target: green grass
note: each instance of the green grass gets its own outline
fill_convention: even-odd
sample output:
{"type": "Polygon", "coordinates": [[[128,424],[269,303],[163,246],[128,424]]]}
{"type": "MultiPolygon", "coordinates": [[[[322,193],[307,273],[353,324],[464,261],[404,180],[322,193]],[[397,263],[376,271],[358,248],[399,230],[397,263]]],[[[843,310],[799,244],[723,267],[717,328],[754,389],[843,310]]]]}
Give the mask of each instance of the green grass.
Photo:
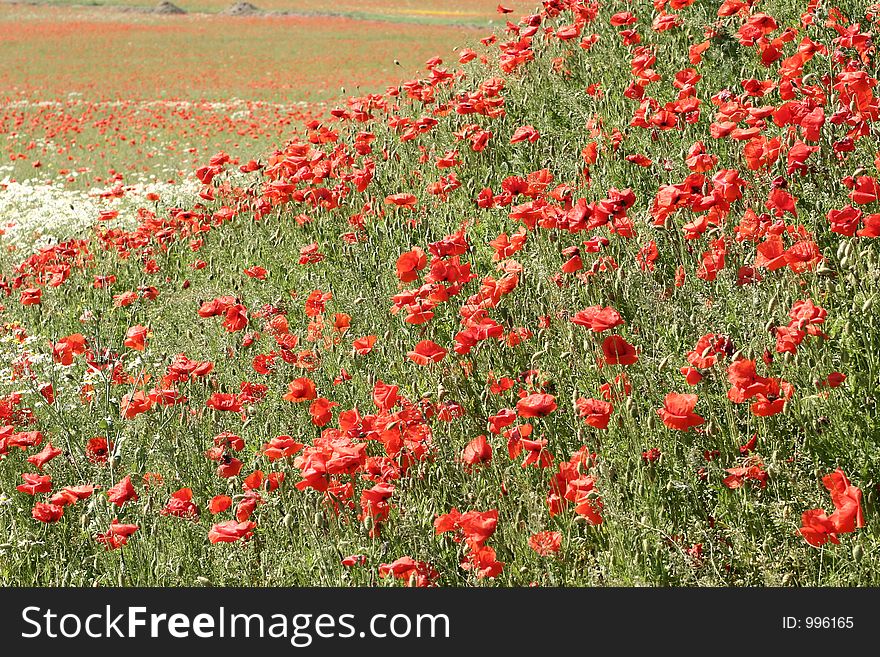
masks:
{"type": "MultiPolygon", "coordinates": [[[[871,138],[860,139],[844,162],[838,162],[830,146],[847,128],[827,125],[808,176],[785,176],[799,213],[784,220],[812,233],[826,260],[817,272],[765,271],[759,285],[737,286],[736,268],[754,262],[755,244],[730,240],[726,266],[712,282],[694,274],[711,237],[685,241],[680,226],[694,217],[688,209],[675,216],[672,229],[651,227],[649,211],[658,187],[685,179],[684,153],[696,139],[751,183],[717,234],[731,235],[748,205],[761,212],[773,178],[786,172],[784,156],[767,172],[746,171],[740,141],[710,139],[714,92],[773,75],[751,49],[717,38],[698,68],[702,118],[680,130],[653,132],[628,126],[637,103],[624,97],[631,55],[607,20],[625,3],[609,3],[590,26],[601,38],[588,54],[572,43],[535,39],[535,60],[503,77],[506,116],[494,119],[450,112],[429,134],[405,143],[382,121],[333,126],[347,143],[357,131],[373,131],[376,177],[363,195],[353,192],[331,211],[291,201],[254,222],[247,211],[204,234],[204,247],[193,253],[189,237],[141,246],[126,259],[100,249],[92,235],[93,261],[59,288],[46,288],[41,306],[21,307],[11,295],[3,317],[37,339],[18,346],[9,327],[4,345],[10,361],[26,351],[46,355],[48,342],[79,331],[95,346],[123,353],[133,375],[142,370],[158,381],[176,353],[216,363],[208,380],[181,385],[190,403],[123,419],[118,401],[134,388],[96,377],[93,404],[84,407],[77,394],[88,368],[80,355],[70,367],[55,366],[44,356],[33,364],[35,378],[11,382],[8,392],[52,380],[58,398],[51,409],[34,393],[23,394],[46,438],[66,451],[47,466],[55,487],[90,481],[107,488],[129,473],[141,499],[117,510],[101,492],[69,509],[58,523],[42,524],[30,518],[34,498],[16,491],[28,455],[14,448],[0,464],[2,583],[21,585],[377,585],[376,565],[406,555],[432,563],[444,585],[850,586],[877,585],[880,566],[876,496],[880,473],[876,400],[880,386],[880,318],[877,313],[878,241],[832,234],[825,214],[850,202],[839,178],[863,167],[875,175],[871,138]],[[320,394],[338,403],[331,428],[344,408],[376,413],[371,397],[376,379],[398,385],[404,398],[460,402],[467,414],[449,422],[431,419],[432,451],[395,484],[390,516],[375,540],[353,510],[334,511],[315,490],[296,490],[300,471],[290,462],[267,463],[258,448],[271,437],[285,433],[309,445],[320,435],[303,406],[282,400],[289,380],[311,376],[320,394]],[[487,242],[520,226],[504,208],[481,210],[473,203],[481,189],[546,167],[579,198],[603,200],[611,187],[633,189],[637,201],[629,213],[638,235],[629,239],[599,229],[618,268],[583,281],[568,273],[556,284],[564,247],[581,245],[592,233],[538,228],[513,258],[524,266],[518,287],[488,313],[508,330],[527,326],[534,337],[513,348],[488,340],[462,358],[450,351],[461,326],[459,311],[486,276],[501,277],[487,242]],[[492,463],[469,471],[459,460],[463,449],[501,408],[514,407],[522,382],[500,396],[487,391],[489,374],[514,378],[536,369],[560,405],[556,412],[531,422],[556,459],[551,469],[524,468],[508,457],[505,438],[491,435],[492,463]],[[421,328],[388,311],[402,287],[394,272],[398,255],[456,232],[466,222],[470,248],[462,257],[478,276],[421,328]],[[254,513],[258,526],[250,542],[211,545],[205,537],[213,521],[206,504],[215,494],[241,495],[241,478],[219,480],[204,452],[224,429],[245,437],[242,477],[256,469],[285,472],[287,479],[254,513]],[[727,400],[726,357],[691,389],[678,371],[700,336],[710,332],[727,335],[738,353],[758,361],[758,371],[791,382],[796,392],[781,414],[763,418],[727,400]],[[820,478],[838,466],[862,489],[866,526],[818,550],[798,536],[802,511],[832,506],[820,478]],[[497,579],[484,581],[459,567],[465,547],[433,532],[434,518],[451,510],[499,510],[498,529],[488,541],[505,565],[497,579]],[[571,508],[550,518],[545,501],[555,467],[584,445],[599,455],[591,473],[604,505],[602,525],[585,523],[571,508]],[[272,376],[255,374],[251,359],[274,348],[274,341],[254,312],[268,303],[283,309],[302,349],[315,349],[321,364],[312,372],[281,362],[272,376]],[[573,313],[596,304],[616,307],[627,323],[615,330],[641,350],[635,365],[596,367],[600,339],[567,320],[573,313]],[[794,355],[776,353],[769,371],[760,358],[776,344],[767,327],[787,324],[791,304],[807,297],[828,311],[827,340],[809,337],[794,355]],[[630,399],[617,403],[607,431],[587,427],[574,411],[574,397],[599,397],[599,387],[624,370],[633,385],[630,399]],[[252,347],[196,311],[202,302],[228,293],[242,300],[262,338],[252,347]],[[331,338],[334,313],[349,313],[352,326],[340,341],[309,342],[303,303],[311,290],[333,291],[324,314],[325,335],[331,338]],[[696,392],[704,426],[686,433],[667,429],[655,413],[669,391],[696,392]],[[236,392],[244,380],[268,384],[267,398],[246,411],[246,419],[204,407],[214,391],[236,392]],[[744,464],[739,448],[755,433],[769,483],[732,490],[722,483],[728,469],[744,464]],[[615,128],[626,136],[618,152],[603,148],[586,187],[580,174],[592,116],[602,118],[602,145],[615,128]],[[454,169],[462,185],[443,202],[425,191],[442,174],[433,161],[456,146],[464,163],[454,169]],[[158,514],[172,492],[186,485],[203,511],[198,523],[158,514]],[[106,551],[94,539],[115,516],[140,528],[121,550],[106,551]],[[495,133],[487,151],[475,153],[451,134],[467,123],[478,123],[495,133]],[[526,544],[531,533],[559,530],[564,541],[558,558],[540,558],[526,544]],[[442,363],[420,368],[405,356],[423,338],[450,349],[442,363]],[[85,441],[99,435],[110,437],[118,449],[108,465],[94,465],[83,456],[85,441]],[[161,290],[158,300],[114,309],[110,295],[150,284],[161,290]],[[121,345],[127,328],[140,323],[153,331],[141,360],[121,345]],[[367,215],[357,244],[342,239],[368,200],[385,216],[367,215]],[[636,253],[651,238],[661,252],[654,271],[640,269],[636,253]],[[410,191],[420,202],[413,213],[383,204],[384,197],[410,191]],[[836,369],[848,375],[845,384],[822,395],[814,383],[836,369]],[[529,123],[542,135],[536,144],[508,144],[515,129],[529,123]],[[372,354],[354,357],[350,340],[370,333],[379,337],[372,354]],[[314,242],[326,257],[320,264],[298,265],[300,249],[314,242]],[[93,275],[113,273],[118,279],[110,290],[92,288],[93,275]],[[366,554],[367,566],[347,569],[339,561],[348,554],[366,554]],[[241,271],[256,264],[270,271],[266,282],[248,278],[241,271]],[[656,162],[644,170],[623,157],[643,153],[656,162]],[[660,461],[648,466],[640,455],[652,447],[663,452],[660,461]],[[145,489],[141,477],[160,472],[165,484],[145,489]],[[143,274],[146,258],[156,258],[160,273],[143,274]],[[678,265],[688,272],[681,288],[672,283],[678,265]],[[592,83],[602,83],[601,99],[584,93],[592,83]],[[565,57],[566,76],[553,71],[557,57],[565,57]],[[343,367],[352,380],[334,386],[343,367]],[[303,213],[315,220],[302,226],[294,218],[303,213]],[[82,324],[85,310],[97,318],[82,324]]],[[[718,2],[699,2],[682,11],[684,26],[661,34],[642,26],[643,44],[656,47],[659,81],[647,89],[661,104],[676,97],[670,79],[688,63],[687,48],[715,18],[718,2]]],[[[264,178],[222,175],[229,188],[206,212],[259,197],[264,178]]],[[[502,72],[472,63],[460,82],[436,92],[442,103],[502,72]]],[[[769,0],[760,6],[784,26],[794,24],[803,8],[781,0],[769,0]]],[[[418,119],[433,109],[403,99],[393,113],[418,119]]],[[[819,56],[806,69],[821,76],[832,64],[819,56]]],[[[810,37],[827,43],[836,33],[811,27],[810,37]]],[[[357,476],[353,503],[370,483],[357,476]]],[[[859,2],[839,4],[858,21],[859,2]]],[[[3,270],[10,277],[18,258],[6,255],[3,270]]],[[[369,441],[369,454],[383,455],[381,443],[369,441]]],[[[165,217],[176,199],[166,199],[158,212],[165,217]]],[[[729,18],[725,29],[738,30],[738,18],[729,18]]],[[[581,251],[588,268],[598,257],[581,251]]],[[[773,94],[758,103],[781,103],[773,94]]],[[[644,22],[649,7],[636,5],[644,22]]],[[[571,23],[567,13],[551,24],[571,23]]]]}

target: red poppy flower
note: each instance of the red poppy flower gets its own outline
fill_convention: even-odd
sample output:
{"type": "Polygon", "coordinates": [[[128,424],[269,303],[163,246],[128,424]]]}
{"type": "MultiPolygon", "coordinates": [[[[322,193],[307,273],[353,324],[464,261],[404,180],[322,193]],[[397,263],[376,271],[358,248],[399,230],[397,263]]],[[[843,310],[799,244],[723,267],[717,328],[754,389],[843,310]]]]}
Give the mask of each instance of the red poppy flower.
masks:
{"type": "Polygon", "coordinates": [[[207,407],[218,411],[239,412],[242,410],[242,402],[239,396],[229,393],[213,393],[206,402],[207,407]]]}
{"type": "Polygon", "coordinates": [[[612,335],[605,338],[602,343],[602,349],[606,363],[610,365],[632,365],[638,361],[638,355],[634,346],[630,344],[623,338],[617,335],[612,335]]]}
{"type": "Polygon", "coordinates": [[[225,495],[217,495],[210,500],[209,507],[209,511],[215,515],[224,511],[231,507],[232,503],[232,498],[225,495]]]}
{"type": "Polygon", "coordinates": [[[263,445],[262,452],[270,462],[283,458],[287,458],[293,456],[303,449],[304,444],[298,442],[288,435],[283,435],[272,438],[267,444],[263,445]]]}
{"type": "Polygon", "coordinates": [[[50,492],[52,488],[51,479],[50,475],[42,475],[31,473],[22,473],[21,477],[26,483],[15,486],[17,490],[31,495],[35,495],[39,493],[43,493],[50,492]]]}
{"type": "Polygon", "coordinates": [[[365,337],[358,338],[353,341],[353,347],[356,354],[361,355],[367,355],[373,348],[378,337],[374,335],[364,336],[365,337]]]}
{"type": "Polygon", "coordinates": [[[137,325],[128,329],[124,343],[124,346],[140,351],[145,351],[145,341],[149,335],[149,329],[141,325],[137,325]]]}
{"type": "Polygon", "coordinates": [[[29,459],[26,460],[39,470],[42,470],[43,466],[51,460],[63,453],[61,449],[54,447],[51,443],[47,443],[45,447],[38,453],[27,458],[29,459]]]}
{"type": "Polygon", "coordinates": [[[440,362],[448,353],[446,349],[429,340],[425,340],[418,343],[411,351],[407,352],[407,357],[418,365],[426,366],[431,364],[440,362]]]}
{"type": "Polygon", "coordinates": [[[380,380],[375,384],[372,397],[374,404],[382,411],[388,411],[398,403],[398,386],[386,384],[380,380]]]}
{"type": "Polygon", "coordinates": [[[364,565],[366,562],[366,555],[349,555],[341,560],[341,565],[348,567],[352,567],[358,565],[364,565]]]}
{"type": "Polygon", "coordinates": [[[415,281],[418,277],[418,272],[426,267],[427,263],[427,254],[419,247],[415,247],[400,256],[397,261],[396,266],[397,276],[401,282],[408,282],[415,281]]]}
{"type": "Polygon", "coordinates": [[[268,271],[264,268],[260,266],[252,266],[252,267],[245,269],[244,272],[248,277],[254,278],[258,280],[265,280],[268,275],[268,271]]]}
{"type": "Polygon", "coordinates": [[[481,435],[468,443],[462,455],[462,460],[466,465],[471,466],[487,463],[491,461],[493,451],[491,445],[489,444],[485,435],[481,435]]]}
{"type": "Polygon", "coordinates": [[[107,495],[110,502],[118,506],[122,506],[126,502],[138,500],[138,495],[132,484],[130,476],[126,476],[115,485],[107,490],[107,495]]]}
{"type": "Polygon", "coordinates": [[[63,515],[63,507],[50,503],[36,503],[32,510],[32,516],[34,519],[44,523],[53,523],[59,521],[63,515]]]}
{"type": "Polygon", "coordinates": [[[21,291],[20,302],[23,306],[35,305],[39,305],[41,301],[42,290],[38,288],[27,288],[21,291]]]}
{"type": "Polygon", "coordinates": [[[510,144],[514,144],[526,141],[533,143],[539,140],[540,135],[534,127],[530,125],[520,127],[516,130],[510,140],[510,144]]]}
{"type": "Polygon", "coordinates": [[[544,417],[557,410],[557,404],[554,396],[546,393],[534,393],[524,397],[518,401],[516,406],[518,414],[524,418],[537,418],[544,417]]]}
{"type": "Polygon", "coordinates": [[[615,309],[610,307],[593,306],[578,312],[571,319],[572,323],[590,328],[593,332],[600,333],[614,328],[625,323],[621,316],[615,309]]]}
{"type": "Polygon", "coordinates": [[[140,390],[133,393],[129,393],[123,396],[120,403],[120,409],[126,419],[133,419],[140,414],[149,411],[153,404],[152,400],[148,396],[145,392],[140,390]]]}
{"type": "Polygon", "coordinates": [[[586,424],[598,429],[607,429],[613,409],[613,405],[605,401],[589,398],[585,398],[581,397],[576,400],[576,409],[579,416],[583,418],[586,424]]]}
{"type": "Polygon", "coordinates": [[[685,378],[687,383],[692,386],[697,385],[703,378],[701,373],[696,369],[692,367],[682,367],[680,371],[685,378]]]}
{"type": "Polygon", "coordinates": [[[411,557],[407,556],[398,559],[391,563],[383,563],[379,565],[378,574],[381,579],[390,575],[407,583],[411,587],[433,587],[440,574],[428,563],[417,561],[411,557]]]}
{"type": "Polygon", "coordinates": [[[284,400],[292,402],[298,402],[314,400],[317,396],[315,384],[312,380],[306,377],[302,377],[288,383],[288,391],[283,397],[284,400]]]}
{"type": "Polygon", "coordinates": [[[551,556],[559,551],[561,547],[562,537],[561,533],[556,531],[544,531],[531,535],[528,541],[529,547],[541,556],[551,556]]]}
{"type": "Polygon", "coordinates": [[[309,407],[309,412],[311,416],[311,420],[313,424],[319,427],[326,426],[332,419],[332,408],[340,405],[336,402],[332,402],[323,397],[315,399],[309,407]]]}
{"type": "Polygon", "coordinates": [[[698,400],[697,394],[681,394],[672,392],[666,395],[663,408],[658,409],[658,413],[661,417],[665,425],[671,429],[685,431],[690,428],[704,423],[705,419],[693,412],[698,400]]]}
{"type": "Polygon", "coordinates": [[[197,519],[199,515],[199,509],[192,500],[193,496],[192,490],[188,488],[182,488],[172,494],[169,500],[160,512],[163,515],[168,515],[190,519],[197,519]]]}
{"type": "Polygon", "coordinates": [[[226,542],[230,543],[240,540],[246,541],[250,539],[257,524],[251,521],[241,522],[231,520],[213,525],[209,531],[208,536],[209,541],[213,544],[221,542],[226,542]]]}

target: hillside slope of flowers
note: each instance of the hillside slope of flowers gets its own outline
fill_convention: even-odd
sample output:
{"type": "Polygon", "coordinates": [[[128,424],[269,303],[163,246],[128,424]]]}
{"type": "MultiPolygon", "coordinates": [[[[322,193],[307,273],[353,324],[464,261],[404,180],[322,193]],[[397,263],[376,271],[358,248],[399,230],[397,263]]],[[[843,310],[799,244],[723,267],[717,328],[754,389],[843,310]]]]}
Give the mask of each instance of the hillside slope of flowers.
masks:
{"type": "Polygon", "coordinates": [[[880,583],[876,499],[880,477],[878,262],[880,214],[876,5],[770,0],[546,0],[540,9],[455,54],[455,60],[431,59],[421,75],[379,94],[350,98],[260,161],[240,162],[221,152],[197,170],[199,203],[182,208],[160,203],[122,217],[98,216],[88,234],[22,256],[4,254],[0,452],[0,581],[9,584],[112,585],[855,585],[880,583]]]}

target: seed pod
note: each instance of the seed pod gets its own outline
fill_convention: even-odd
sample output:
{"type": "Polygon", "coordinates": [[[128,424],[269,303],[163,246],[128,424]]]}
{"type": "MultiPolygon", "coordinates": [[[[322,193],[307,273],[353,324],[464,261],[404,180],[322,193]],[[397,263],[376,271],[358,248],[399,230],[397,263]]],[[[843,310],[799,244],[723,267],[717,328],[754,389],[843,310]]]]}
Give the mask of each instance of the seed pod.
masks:
{"type": "MultiPolygon", "coordinates": [[[[824,262],[821,262],[818,267],[816,271],[818,275],[823,276],[833,276],[836,272],[831,268],[824,262]]],[[[833,292],[833,288],[829,291],[833,292]]]]}
{"type": "Polygon", "coordinates": [[[853,559],[857,564],[863,559],[864,553],[862,546],[859,543],[853,546],[852,553],[853,559]]]}

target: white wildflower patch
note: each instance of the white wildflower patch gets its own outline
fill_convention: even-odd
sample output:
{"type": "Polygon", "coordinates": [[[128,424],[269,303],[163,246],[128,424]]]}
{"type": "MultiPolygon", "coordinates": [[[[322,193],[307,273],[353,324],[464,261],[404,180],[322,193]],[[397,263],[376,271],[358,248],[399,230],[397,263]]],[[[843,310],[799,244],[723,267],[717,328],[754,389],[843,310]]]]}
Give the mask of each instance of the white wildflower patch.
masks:
{"type": "Polygon", "coordinates": [[[112,188],[94,188],[87,191],[67,189],[58,183],[45,183],[33,181],[12,181],[7,177],[0,181],[0,241],[4,246],[27,254],[67,239],[87,236],[102,212],[115,211],[120,213],[111,225],[133,228],[135,224],[136,210],[141,207],[150,208],[156,204],[146,196],[154,194],[164,201],[169,198],[180,204],[194,198],[198,192],[198,182],[194,180],[179,185],[155,181],[124,186],[116,190],[112,188]]]}

